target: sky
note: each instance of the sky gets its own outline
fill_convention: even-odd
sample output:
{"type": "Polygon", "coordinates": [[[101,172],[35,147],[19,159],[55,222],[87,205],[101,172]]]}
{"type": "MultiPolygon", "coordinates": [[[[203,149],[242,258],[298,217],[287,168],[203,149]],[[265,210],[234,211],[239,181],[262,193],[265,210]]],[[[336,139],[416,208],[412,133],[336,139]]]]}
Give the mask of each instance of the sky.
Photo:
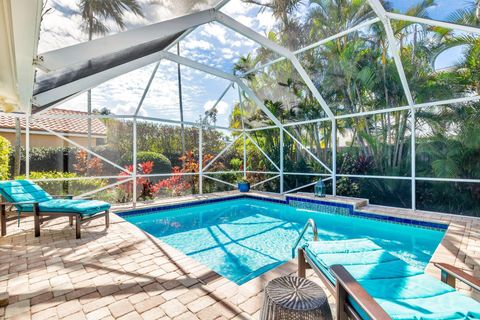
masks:
{"type": "MultiPolygon", "coordinates": [[[[226,72],[231,72],[234,64],[240,57],[258,49],[259,45],[217,23],[211,23],[199,27],[180,43],[181,55],[198,62],[218,68],[226,72]]],[[[81,17],[78,11],[77,0],[48,0],[47,7],[53,8],[43,17],[39,46],[39,53],[45,52],[86,41],[86,36],[81,27],[81,17]]],[[[109,81],[91,90],[93,108],[99,109],[106,107],[116,114],[129,115],[134,113],[155,65],[149,65],[109,81]]],[[[230,85],[228,81],[182,66],[182,96],[185,121],[196,121],[215,104],[223,91],[230,85]]],[[[141,115],[180,120],[177,65],[168,61],[162,61],[139,113],[141,115]]],[[[215,4],[217,0],[138,0],[143,9],[145,17],[139,17],[129,13],[125,15],[127,30],[162,21],[191,12],[208,8],[215,4]]],[[[231,0],[221,11],[261,34],[265,34],[274,27],[275,20],[269,10],[263,10],[258,6],[244,3],[240,0],[231,0]]],[[[437,0],[437,5],[429,11],[430,17],[441,20],[446,20],[450,12],[469,4],[474,0],[437,0]]],[[[229,121],[228,117],[238,97],[238,88],[231,88],[217,105],[218,114],[217,125],[228,126],[229,121]]],[[[87,99],[85,93],[57,107],[86,111],[87,99]]],[[[461,49],[455,49],[440,58],[436,65],[439,69],[451,65],[458,59],[461,49]]],[[[417,0],[390,0],[394,9],[401,12],[418,2],[417,0]]],[[[112,33],[119,31],[111,22],[106,22],[112,33]]]]}

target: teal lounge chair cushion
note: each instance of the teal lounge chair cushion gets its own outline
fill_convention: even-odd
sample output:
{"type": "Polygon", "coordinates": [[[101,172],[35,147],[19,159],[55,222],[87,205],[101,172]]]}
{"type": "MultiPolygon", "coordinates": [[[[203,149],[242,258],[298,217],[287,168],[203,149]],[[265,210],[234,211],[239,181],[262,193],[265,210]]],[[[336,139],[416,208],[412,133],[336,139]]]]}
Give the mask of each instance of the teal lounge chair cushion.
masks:
{"type": "MultiPolygon", "coordinates": [[[[13,180],[9,181],[0,181],[0,194],[9,202],[15,203],[20,202],[42,202],[53,199],[49,194],[40,187],[31,181],[27,180],[13,180]]],[[[24,211],[24,208],[31,208],[31,205],[16,205],[17,210],[24,211]]]]}
{"type": "MultiPolygon", "coordinates": [[[[93,200],[55,199],[40,187],[31,181],[27,180],[17,180],[13,181],[0,181],[0,193],[8,202],[38,202],[39,206],[40,212],[52,212],[77,213],[83,216],[90,216],[103,211],[110,209],[110,204],[106,202],[93,200]]],[[[33,204],[25,204],[23,205],[16,205],[17,209],[23,212],[33,212],[33,204]]]]}
{"type": "Polygon", "coordinates": [[[110,204],[106,202],[94,200],[85,200],[63,199],[51,199],[53,200],[46,201],[39,204],[40,212],[66,212],[77,213],[81,215],[82,217],[94,215],[94,214],[105,211],[110,209],[110,204]]]}
{"type": "MultiPolygon", "coordinates": [[[[335,280],[329,269],[334,264],[342,264],[362,286],[380,305],[394,319],[480,319],[480,304],[474,300],[457,292],[453,288],[426,274],[421,270],[392,255],[368,239],[355,239],[351,240],[308,242],[304,251],[315,264],[327,277],[333,284],[335,280]]],[[[364,319],[369,319],[354,301],[350,301],[364,319]]]]}

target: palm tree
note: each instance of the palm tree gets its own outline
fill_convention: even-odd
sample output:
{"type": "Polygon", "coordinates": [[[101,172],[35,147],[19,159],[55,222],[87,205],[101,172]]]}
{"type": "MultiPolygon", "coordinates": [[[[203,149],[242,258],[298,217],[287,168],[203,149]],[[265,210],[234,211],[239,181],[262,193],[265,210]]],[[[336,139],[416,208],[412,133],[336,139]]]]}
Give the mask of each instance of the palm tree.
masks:
{"type": "Polygon", "coordinates": [[[299,20],[295,15],[304,0],[270,0],[266,1],[252,0],[242,0],[245,2],[261,6],[261,10],[270,9],[273,15],[276,19],[278,21],[277,26],[280,32],[282,44],[291,49],[298,49],[303,41],[304,35],[305,33],[299,20]]]}
{"type": "Polygon", "coordinates": [[[275,18],[279,19],[282,23],[284,27],[288,26],[290,23],[290,17],[298,8],[302,1],[303,0],[272,0],[266,1],[248,0],[244,0],[244,2],[249,3],[255,4],[261,6],[263,11],[268,7],[272,12],[275,18]]]}
{"type": "MultiPolygon", "coordinates": [[[[464,52],[463,59],[460,63],[452,68],[452,74],[457,75],[450,80],[464,89],[476,94],[480,94],[480,72],[478,67],[480,59],[480,38],[476,35],[465,33],[459,33],[454,30],[441,28],[433,28],[432,31],[436,33],[439,44],[433,53],[431,61],[434,63],[439,55],[443,53],[447,50],[456,47],[462,47],[464,52]]],[[[448,16],[447,20],[456,24],[480,27],[480,0],[471,0],[470,4],[453,12],[448,16]]]]}
{"type": "MultiPolygon", "coordinates": [[[[110,31],[108,27],[104,22],[108,20],[113,20],[115,24],[119,29],[123,30],[126,26],[124,19],[125,12],[129,11],[140,17],[143,17],[140,4],[135,0],[81,0],[78,4],[83,21],[82,28],[88,35],[88,41],[92,40],[94,35],[105,35],[110,31]]],[[[91,119],[89,116],[88,121],[88,148],[90,151],[92,147],[91,140],[91,119]]],[[[88,90],[87,102],[88,112],[90,115],[91,111],[91,90],[88,90]]]]}

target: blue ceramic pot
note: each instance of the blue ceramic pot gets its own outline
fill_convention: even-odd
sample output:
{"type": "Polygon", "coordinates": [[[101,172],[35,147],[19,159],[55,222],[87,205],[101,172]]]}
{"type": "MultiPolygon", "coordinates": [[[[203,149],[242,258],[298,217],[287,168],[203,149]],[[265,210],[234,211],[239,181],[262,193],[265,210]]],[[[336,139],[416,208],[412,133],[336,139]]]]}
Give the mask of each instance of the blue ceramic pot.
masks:
{"type": "Polygon", "coordinates": [[[241,192],[248,192],[250,189],[250,183],[244,182],[239,182],[238,185],[238,190],[241,192]]]}

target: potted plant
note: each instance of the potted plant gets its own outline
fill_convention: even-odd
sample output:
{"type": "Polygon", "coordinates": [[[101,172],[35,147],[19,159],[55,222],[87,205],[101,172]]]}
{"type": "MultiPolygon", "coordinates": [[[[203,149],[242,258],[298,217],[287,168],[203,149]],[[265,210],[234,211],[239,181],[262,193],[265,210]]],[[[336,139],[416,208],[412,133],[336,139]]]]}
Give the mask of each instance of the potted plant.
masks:
{"type": "Polygon", "coordinates": [[[241,192],[248,192],[250,189],[250,182],[246,179],[242,179],[238,181],[238,190],[241,192]]]}

